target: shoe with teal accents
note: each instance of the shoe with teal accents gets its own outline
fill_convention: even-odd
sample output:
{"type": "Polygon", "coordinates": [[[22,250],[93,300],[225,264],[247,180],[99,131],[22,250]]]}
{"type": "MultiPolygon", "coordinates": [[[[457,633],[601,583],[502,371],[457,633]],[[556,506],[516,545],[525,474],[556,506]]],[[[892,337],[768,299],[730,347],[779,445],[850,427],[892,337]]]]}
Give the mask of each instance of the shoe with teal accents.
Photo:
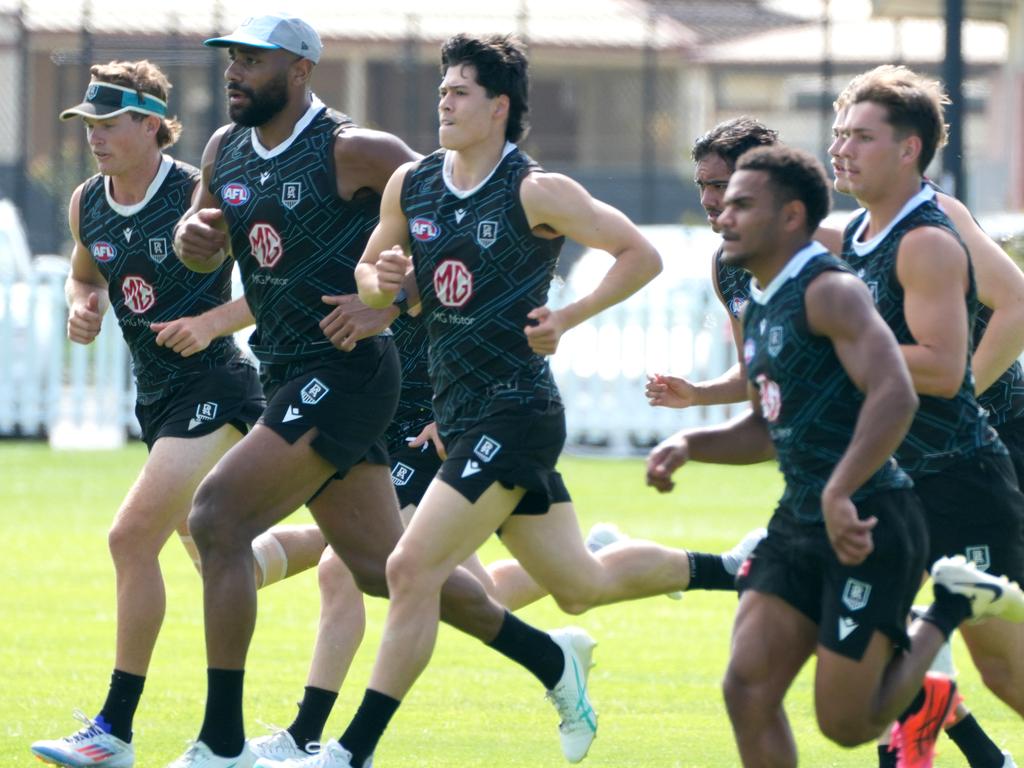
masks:
{"type": "Polygon", "coordinates": [[[550,632],[550,637],[563,650],[565,666],[561,679],[546,695],[556,708],[561,719],[559,726],[560,740],[563,754],[570,763],[578,763],[586,756],[597,730],[597,715],[590,703],[587,691],[587,682],[590,669],[593,665],[592,656],[596,642],[582,629],[571,627],[550,632]]]}

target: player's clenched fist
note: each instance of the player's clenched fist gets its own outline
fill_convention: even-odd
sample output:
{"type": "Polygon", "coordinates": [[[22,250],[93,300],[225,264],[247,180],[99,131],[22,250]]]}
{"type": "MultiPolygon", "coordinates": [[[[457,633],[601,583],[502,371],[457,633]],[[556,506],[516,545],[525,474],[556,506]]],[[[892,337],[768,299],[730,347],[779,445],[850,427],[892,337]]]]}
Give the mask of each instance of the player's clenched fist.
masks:
{"type": "Polygon", "coordinates": [[[67,327],[68,338],[73,342],[83,344],[88,344],[92,342],[101,330],[102,316],[99,310],[99,295],[94,292],[89,294],[84,302],[74,302],[69,309],[69,315],[67,327]]]}
{"type": "Polygon", "coordinates": [[[412,260],[398,244],[382,252],[376,264],[379,290],[383,293],[392,294],[397,294],[402,287],[406,275],[412,267],[412,260]]]}
{"type": "Polygon", "coordinates": [[[223,212],[218,208],[203,208],[180,221],[175,230],[174,248],[179,260],[188,268],[194,271],[204,273],[212,272],[221,266],[227,257],[227,250],[229,246],[229,237],[223,212]]]}
{"type": "Polygon", "coordinates": [[[647,460],[646,483],[662,493],[671,491],[675,485],[672,476],[673,472],[687,462],[689,458],[689,448],[685,437],[678,435],[673,435],[660,443],[650,453],[647,460]]]}

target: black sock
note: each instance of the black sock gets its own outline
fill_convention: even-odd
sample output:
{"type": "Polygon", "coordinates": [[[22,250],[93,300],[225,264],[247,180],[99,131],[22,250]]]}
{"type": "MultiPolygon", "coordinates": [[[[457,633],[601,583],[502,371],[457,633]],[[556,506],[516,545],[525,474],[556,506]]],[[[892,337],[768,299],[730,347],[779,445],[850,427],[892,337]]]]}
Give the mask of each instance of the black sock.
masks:
{"type": "Polygon", "coordinates": [[[926,610],[921,619],[934,625],[941,631],[945,639],[948,640],[953,631],[964,621],[972,615],[971,603],[966,597],[951,592],[939,584],[933,584],[935,600],[926,610]]]}
{"type": "Polygon", "coordinates": [[[145,681],[145,677],[114,669],[112,674],[107,696],[97,719],[101,718],[109,728],[112,735],[126,742],[130,742],[132,738],[132,726],[134,715],[140,700],[145,681]]]}
{"type": "Polygon", "coordinates": [[[896,768],[898,759],[898,751],[894,749],[890,751],[890,745],[884,744],[877,745],[878,757],[878,768],[896,768]]]}
{"type": "Polygon", "coordinates": [[[298,713],[294,721],[287,729],[294,740],[299,749],[304,750],[309,743],[320,740],[325,725],[338,695],[336,692],[312,686],[306,686],[303,699],[300,703],[298,713]]]}
{"type": "Polygon", "coordinates": [[[547,690],[551,690],[559,682],[565,667],[565,657],[563,651],[551,638],[548,634],[533,627],[520,620],[511,613],[506,611],[503,623],[496,637],[488,645],[532,672],[547,690]]]}
{"type": "Polygon", "coordinates": [[[947,735],[952,739],[966,758],[971,768],[1001,768],[1004,762],[1004,757],[1000,749],[983,730],[972,714],[968,714],[963,720],[946,730],[947,735]]]}
{"type": "Polygon", "coordinates": [[[727,571],[720,555],[692,552],[688,551],[690,581],[686,591],[697,590],[721,590],[736,591],[736,576],[727,571]]]}
{"type": "Polygon", "coordinates": [[[357,768],[363,766],[364,762],[374,751],[380,738],[400,704],[399,700],[370,689],[366,689],[363,700],[351,722],[339,741],[342,746],[352,754],[351,764],[357,768]]]}
{"type": "Polygon", "coordinates": [[[208,746],[214,754],[223,757],[233,757],[240,754],[244,746],[245,739],[242,712],[242,699],[244,670],[219,669],[209,668],[207,672],[208,688],[204,720],[198,738],[208,746]]]}

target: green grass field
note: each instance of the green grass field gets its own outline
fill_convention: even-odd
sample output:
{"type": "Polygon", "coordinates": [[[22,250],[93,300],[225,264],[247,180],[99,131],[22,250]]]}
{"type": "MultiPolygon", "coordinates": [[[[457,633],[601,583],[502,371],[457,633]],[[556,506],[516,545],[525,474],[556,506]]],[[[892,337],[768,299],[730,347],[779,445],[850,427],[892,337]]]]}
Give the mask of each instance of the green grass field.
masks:
{"type": "MultiPolygon", "coordinates": [[[[112,568],[105,547],[109,520],[146,457],[141,445],[113,452],[52,452],[42,445],[0,442],[0,502],[9,535],[0,564],[0,589],[2,696],[0,700],[0,767],[38,765],[27,748],[33,739],[62,737],[79,726],[69,715],[74,707],[94,715],[103,700],[112,662],[115,605],[112,568]]],[[[678,603],[661,598],[598,609],[582,617],[564,617],[549,599],[521,612],[528,621],[548,629],[574,622],[599,639],[591,685],[592,700],[600,714],[600,733],[585,764],[591,766],[725,767],[739,764],[719,688],[726,661],[735,596],[722,593],[692,593],[678,603]]],[[[503,768],[565,765],[558,750],[555,714],[531,676],[472,641],[444,627],[431,665],[407,699],[376,754],[380,768],[503,768]]],[[[614,521],[633,535],[700,550],[717,551],[731,546],[746,530],[766,522],[782,484],[773,468],[687,467],[674,494],[664,498],[643,486],[641,461],[566,457],[561,466],[575,499],[583,527],[601,520],[614,521]]],[[[182,548],[173,540],[162,556],[168,588],[168,611],[136,723],[135,739],[139,768],[160,768],[180,754],[199,729],[205,690],[200,582],[182,548]]],[[[250,735],[264,732],[259,722],[289,724],[304,683],[317,612],[316,580],[310,571],[261,592],[258,627],[250,653],[246,689],[246,722],[250,735]]],[[[792,688],[787,705],[805,766],[875,766],[874,746],[845,751],[823,740],[813,723],[810,665],[792,688]]],[[[955,649],[962,689],[976,715],[1002,747],[1024,758],[1024,726],[983,688],[958,639],[955,649]]],[[[368,678],[386,608],[382,600],[369,600],[367,638],[327,728],[336,737],[348,720],[368,678]]],[[[967,765],[951,742],[943,736],[937,766],[967,765]]],[[[483,553],[485,562],[505,555],[499,543],[489,543],[483,553]]]]}

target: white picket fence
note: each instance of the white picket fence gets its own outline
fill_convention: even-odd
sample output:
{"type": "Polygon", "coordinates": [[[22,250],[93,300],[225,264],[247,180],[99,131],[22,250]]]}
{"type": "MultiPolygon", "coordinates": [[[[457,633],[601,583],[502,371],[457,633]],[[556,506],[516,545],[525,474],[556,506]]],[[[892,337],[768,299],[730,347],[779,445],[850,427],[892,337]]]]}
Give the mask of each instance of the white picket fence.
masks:
{"type": "MultiPolygon", "coordinates": [[[[721,421],[731,410],[723,406],[677,411],[648,407],[643,394],[647,373],[666,372],[698,379],[719,375],[735,361],[727,318],[714,296],[706,276],[663,275],[640,294],[565,334],[552,364],[566,403],[570,445],[618,455],[634,451],[683,426],[721,421]]],[[[46,436],[60,447],[113,447],[138,434],[128,352],[112,314],[108,313],[99,336],[90,346],[69,343],[65,336],[66,315],[61,278],[45,274],[20,283],[0,283],[0,436],[46,436]]],[[[580,268],[568,282],[552,289],[552,306],[565,304],[587,288],[586,266],[580,268]]]]}

